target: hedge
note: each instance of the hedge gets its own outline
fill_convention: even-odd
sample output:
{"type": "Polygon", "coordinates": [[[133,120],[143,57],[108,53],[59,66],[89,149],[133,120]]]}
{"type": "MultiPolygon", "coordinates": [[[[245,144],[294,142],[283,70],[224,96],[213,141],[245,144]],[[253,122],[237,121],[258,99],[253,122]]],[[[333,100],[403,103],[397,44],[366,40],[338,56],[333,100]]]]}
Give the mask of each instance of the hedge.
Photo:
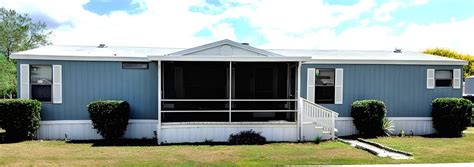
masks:
{"type": "Polygon", "coordinates": [[[101,136],[108,140],[112,140],[117,139],[123,137],[127,127],[129,118],[130,108],[128,102],[124,101],[112,100],[108,100],[106,101],[94,101],[87,105],[89,114],[92,121],[93,126],[101,136]]]}
{"type": "Polygon", "coordinates": [[[433,126],[440,135],[445,136],[451,137],[462,136],[462,131],[466,130],[467,127],[471,125],[472,111],[472,104],[469,100],[461,98],[437,98],[432,101],[432,108],[433,126]]]}
{"type": "Polygon", "coordinates": [[[40,124],[40,116],[41,104],[38,100],[22,99],[2,99],[0,102],[0,127],[6,131],[5,136],[7,140],[20,140],[33,139],[35,131],[39,128],[40,124]]]}
{"type": "Polygon", "coordinates": [[[386,114],[386,110],[384,102],[377,100],[359,100],[361,101],[356,101],[352,103],[351,110],[351,115],[353,118],[353,122],[360,135],[364,137],[370,137],[383,136],[384,134],[383,124],[383,120],[386,114]]]}

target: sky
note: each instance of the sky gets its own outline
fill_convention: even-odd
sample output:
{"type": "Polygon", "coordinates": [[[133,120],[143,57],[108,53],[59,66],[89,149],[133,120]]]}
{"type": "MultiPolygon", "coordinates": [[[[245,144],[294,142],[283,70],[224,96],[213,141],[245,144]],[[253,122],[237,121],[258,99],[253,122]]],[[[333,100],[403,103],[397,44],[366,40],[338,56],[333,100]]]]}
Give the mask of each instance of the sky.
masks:
{"type": "Polygon", "coordinates": [[[396,48],[413,51],[421,51],[427,48],[442,47],[474,55],[474,0],[290,0],[176,0],[17,0],[0,0],[0,6],[23,13],[27,13],[36,21],[44,21],[53,32],[52,43],[56,45],[97,45],[101,43],[120,46],[175,47],[184,48],[193,47],[224,39],[248,43],[252,46],[265,49],[312,49],[335,50],[392,50],[396,48]]]}

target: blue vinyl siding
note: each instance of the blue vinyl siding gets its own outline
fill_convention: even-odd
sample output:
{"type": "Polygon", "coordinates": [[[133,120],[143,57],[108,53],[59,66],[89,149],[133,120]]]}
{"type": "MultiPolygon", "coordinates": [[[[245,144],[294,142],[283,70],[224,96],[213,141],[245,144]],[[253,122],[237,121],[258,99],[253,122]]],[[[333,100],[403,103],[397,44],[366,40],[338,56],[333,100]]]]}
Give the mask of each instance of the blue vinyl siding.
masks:
{"type": "Polygon", "coordinates": [[[388,111],[387,116],[392,117],[431,117],[431,103],[432,99],[440,97],[462,97],[462,89],[444,88],[426,89],[426,73],[427,69],[462,69],[462,66],[442,66],[420,65],[365,65],[367,64],[355,65],[303,64],[301,73],[302,77],[301,82],[301,97],[307,97],[307,68],[344,68],[343,93],[343,104],[322,104],[322,105],[339,113],[341,117],[350,117],[351,103],[357,100],[368,99],[378,99],[384,101],[388,111]]]}
{"type": "Polygon", "coordinates": [[[62,72],[63,104],[43,103],[42,107],[41,116],[42,120],[88,120],[89,116],[86,105],[91,101],[100,100],[125,100],[130,103],[131,111],[131,119],[157,119],[157,66],[156,62],[149,63],[149,69],[122,69],[122,62],[102,62],[70,61],[54,61],[32,60],[17,60],[18,68],[20,64],[48,64],[62,65],[62,72]]]}

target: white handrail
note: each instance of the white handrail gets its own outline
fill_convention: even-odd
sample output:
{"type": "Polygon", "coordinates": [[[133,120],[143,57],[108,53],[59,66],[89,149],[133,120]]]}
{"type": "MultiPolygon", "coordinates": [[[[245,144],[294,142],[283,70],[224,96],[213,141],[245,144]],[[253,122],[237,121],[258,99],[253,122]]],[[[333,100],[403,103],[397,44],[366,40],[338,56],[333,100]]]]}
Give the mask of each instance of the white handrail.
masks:
{"type": "Polygon", "coordinates": [[[336,132],[335,123],[336,116],[337,118],[339,114],[329,109],[317,104],[307,100],[308,99],[301,98],[302,100],[301,113],[303,117],[302,121],[308,122],[308,121],[313,123],[318,126],[321,126],[323,129],[323,131],[329,131],[331,134],[331,138],[334,139],[335,137],[335,130],[336,132]]]}

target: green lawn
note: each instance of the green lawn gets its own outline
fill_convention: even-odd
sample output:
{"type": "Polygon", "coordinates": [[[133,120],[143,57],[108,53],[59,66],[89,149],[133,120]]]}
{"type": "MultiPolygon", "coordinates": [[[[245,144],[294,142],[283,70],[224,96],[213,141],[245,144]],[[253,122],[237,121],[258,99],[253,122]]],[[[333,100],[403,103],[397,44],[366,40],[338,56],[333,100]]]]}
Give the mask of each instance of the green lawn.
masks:
{"type": "Polygon", "coordinates": [[[418,137],[420,136],[412,137],[387,137],[372,139],[371,140],[387,146],[406,151],[413,153],[415,158],[412,162],[424,162],[428,163],[447,162],[474,162],[474,127],[470,127],[465,132],[465,136],[461,138],[440,138],[418,137]]]}
{"type": "Polygon", "coordinates": [[[61,141],[29,141],[17,143],[8,143],[0,144],[0,165],[12,165],[27,166],[31,165],[88,166],[117,166],[152,165],[215,165],[219,166],[230,165],[247,166],[251,165],[264,166],[294,164],[366,164],[389,163],[415,163],[438,162],[465,162],[474,161],[474,128],[463,138],[425,138],[421,137],[387,138],[373,139],[376,141],[400,149],[413,152],[416,158],[410,160],[394,160],[387,158],[380,158],[366,152],[335,141],[323,142],[319,145],[308,143],[276,143],[257,146],[233,146],[221,145],[215,146],[201,145],[197,146],[189,145],[143,146],[94,146],[90,143],[68,143],[61,141]]]}

